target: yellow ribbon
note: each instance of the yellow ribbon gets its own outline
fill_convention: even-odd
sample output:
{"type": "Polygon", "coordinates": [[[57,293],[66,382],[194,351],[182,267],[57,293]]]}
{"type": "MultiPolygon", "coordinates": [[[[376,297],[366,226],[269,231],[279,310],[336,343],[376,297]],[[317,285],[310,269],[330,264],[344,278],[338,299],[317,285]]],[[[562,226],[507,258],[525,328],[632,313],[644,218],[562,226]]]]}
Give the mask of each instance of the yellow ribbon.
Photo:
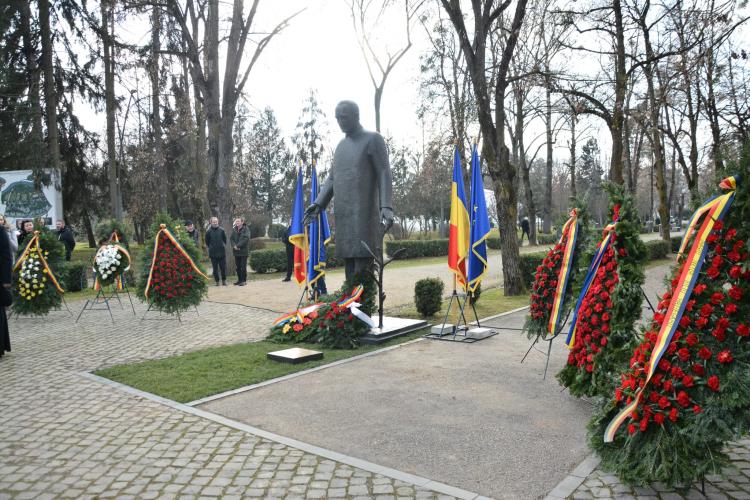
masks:
{"type": "Polygon", "coordinates": [[[34,231],[34,235],[27,245],[23,252],[16,262],[12,272],[18,271],[24,262],[32,252],[36,253],[42,265],[44,270],[59,293],[63,294],[64,291],[56,279],[44,256],[39,244],[39,237],[40,231],[34,231]]]}

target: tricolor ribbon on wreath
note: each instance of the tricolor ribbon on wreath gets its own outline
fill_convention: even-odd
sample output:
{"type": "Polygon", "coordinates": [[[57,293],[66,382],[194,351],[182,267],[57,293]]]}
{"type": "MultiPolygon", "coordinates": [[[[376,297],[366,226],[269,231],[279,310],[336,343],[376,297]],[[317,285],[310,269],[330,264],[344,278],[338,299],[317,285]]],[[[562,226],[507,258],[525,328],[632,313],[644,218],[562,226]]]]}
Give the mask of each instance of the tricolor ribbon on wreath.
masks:
{"type": "Polygon", "coordinates": [[[719,185],[726,193],[711,198],[695,212],[690,221],[681,245],[679,255],[682,256],[692,235],[696,235],[680,271],[677,284],[673,293],[648,363],[645,382],[633,398],[612,420],[604,432],[604,443],[612,442],[617,431],[624,421],[636,410],[648,384],[656,370],[661,359],[666,351],[679,324],[700,272],[708,249],[706,242],[716,222],[722,220],[731,205],[734,198],[739,176],[723,179],[719,185]],[[695,232],[701,220],[700,228],[695,232]]]}
{"type": "Polygon", "coordinates": [[[561,233],[560,244],[567,239],[560,267],[557,278],[557,285],[553,301],[552,311],[548,323],[547,330],[549,335],[554,337],[558,332],[559,323],[562,315],[563,307],[568,283],[572,268],[572,262],[575,251],[576,242],[579,228],[578,213],[578,209],[575,208],[570,211],[570,217],[563,227],[561,233]]]}
{"type": "MultiPolygon", "coordinates": [[[[364,292],[364,288],[361,284],[353,289],[351,295],[337,303],[338,307],[344,309],[348,308],[353,315],[373,328],[375,324],[367,314],[359,310],[361,304],[357,302],[364,292]]],[[[274,327],[283,325],[294,319],[298,322],[302,322],[304,318],[327,303],[320,302],[299,309],[293,312],[284,315],[276,319],[273,324],[274,327]]]]}
{"type": "MultiPolygon", "coordinates": [[[[129,252],[122,246],[118,244],[114,244],[113,246],[127,258],[127,266],[124,268],[124,272],[128,270],[132,261],[129,252]]],[[[123,291],[123,280],[121,274],[115,277],[114,282],[117,291],[123,291]]],[[[94,288],[95,292],[101,290],[102,286],[100,282],[98,272],[95,276],[94,288]]],[[[110,241],[119,242],[119,238],[113,231],[113,237],[110,237],[110,241]]],[[[100,247],[97,251],[94,258],[95,263],[97,257],[104,247],[100,247]]]]}
{"type": "Polygon", "coordinates": [[[59,293],[63,294],[64,291],[57,280],[43,255],[43,253],[39,244],[39,231],[35,230],[33,236],[22,253],[17,260],[13,268],[13,272],[17,272],[21,267],[23,263],[31,254],[35,253],[42,264],[44,273],[48,276],[59,293]]]}
{"type": "Polygon", "coordinates": [[[187,252],[175,237],[174,237],[165,224],[161,224],[160,229],[157,233],[154,239],[154,244],[153,255],[148,277],[144,293],[145,297],[149,299],[149,292],[151,287],[153,272],[157,257],[157,252],[159,245],[160,238],[164,237],[168,238],[188,262],[195,272],[207,280],[208,278],[195,263],[187,252]]]}
{"type": "Polygon", "coordinates": [[[578,317],[582,303],[588,292],[590,286],[593,282],[603,257],[612,242],[615,228],[619,218],[619,205],[615,205],[612,222],[603,229],[603,235],[602,239],[597,246],[596,251],[589,268],[576,304],[573,313],[570,330],[566,339],[566,344],[570,350],[575,345],[575,338],[577,327],[578,317]]]}

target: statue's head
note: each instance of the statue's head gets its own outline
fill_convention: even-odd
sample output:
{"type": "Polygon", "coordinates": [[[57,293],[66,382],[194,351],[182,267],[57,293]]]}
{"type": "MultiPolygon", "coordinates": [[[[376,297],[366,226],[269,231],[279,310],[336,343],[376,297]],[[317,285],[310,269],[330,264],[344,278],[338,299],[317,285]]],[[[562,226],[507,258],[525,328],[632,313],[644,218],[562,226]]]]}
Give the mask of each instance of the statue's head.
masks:
{"type": "Polygon", "coordinates": [[[359,128],[359,109],[356,103],[352,101],[345,100],[338,103],[335,110],[335,117],[340,128],[347,135],[351,134],[359,128]]]}

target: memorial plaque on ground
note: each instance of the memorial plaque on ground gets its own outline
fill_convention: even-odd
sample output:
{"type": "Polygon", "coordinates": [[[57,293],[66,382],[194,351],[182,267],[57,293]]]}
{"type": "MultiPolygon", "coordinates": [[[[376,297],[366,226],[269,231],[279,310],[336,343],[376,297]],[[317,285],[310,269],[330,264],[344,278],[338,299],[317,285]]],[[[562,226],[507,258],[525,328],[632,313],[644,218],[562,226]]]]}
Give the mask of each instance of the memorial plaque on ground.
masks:
{"type": "Polygon", "coordinates": [[[267,358],[276,361],[294,364],[302,363],[308,361],[323,359],[323,352],[300,348],[293,348],[277,351],[267,353],[267,358]]]}

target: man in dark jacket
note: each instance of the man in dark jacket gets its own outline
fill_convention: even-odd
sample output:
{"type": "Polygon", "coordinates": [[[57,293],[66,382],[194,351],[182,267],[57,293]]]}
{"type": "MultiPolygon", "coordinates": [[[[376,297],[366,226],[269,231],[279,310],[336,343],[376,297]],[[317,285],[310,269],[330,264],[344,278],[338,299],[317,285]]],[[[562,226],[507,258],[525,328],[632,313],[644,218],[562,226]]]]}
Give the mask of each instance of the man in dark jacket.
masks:
{"type": "Polygon", "coordinates": [[[65,224],[64,220],[58,219],[56,222],[56,233],[58,237],[58,241],[62,242],[65,248],[66,254],[66,261],[70,261],[72,252],[76,245],[75,240],[73,233],[65,224]]]}
{"type": "Polygon", "coordinates": [[[524,236],[525,235],[527,239],[530,243],[530,224],[528,218],[524,217],[525,218],[521,221],[521,225],[522,233],[520,242],[522,245],[524,236]]]}
{"type": "Polygon", "coordinates": [[[213,271],[213,276],[215,280],[215,285],[219,286],[220,278],[222,284],[226,287],[226,260],[225,247],[227,242],[227,238],[224,229],[219,225],[219,221],[217,217],[210,218],[210,226],[206,232],[205,237],[205,243],[208,250],[209,258],[211,259],[213,271]]]}
{"type": "Polygon", "coordinates": [[[294,269],[294,251],[295,247],[289,240],[289,234],[292,226],[288,226],[286,230],[282,239],[285,245],[287,261],[286,277],[281,281],[285,282],[289,282],[294,269]]]}
{"type": "Polygon", "coordinates": [[[234,255],[237,270],[238,280],[234,285],[245,286],[247,277],[247,263],[249,252],[250,232],[245,222],[245,218],[236,218],[233,224],[232,234],[230,238],[234,255]]]}

